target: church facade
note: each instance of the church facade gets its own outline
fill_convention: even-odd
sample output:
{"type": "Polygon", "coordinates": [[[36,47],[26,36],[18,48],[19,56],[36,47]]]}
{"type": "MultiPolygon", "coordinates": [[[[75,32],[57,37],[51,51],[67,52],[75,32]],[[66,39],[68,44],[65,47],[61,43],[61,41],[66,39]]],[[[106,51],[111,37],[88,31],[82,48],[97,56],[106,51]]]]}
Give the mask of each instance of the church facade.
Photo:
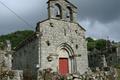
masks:
{"type": "Polygon", "coordinates": [[[52,71],[53,72],[57,72],[61,75],[65,75],[74,73],[78,73],[82,74],[86,72],[88,67],[87,45],[87,43],[85,39],[85,29],[77,23],[77,7],[73,5],[73,4],[66,0],[50,0],[46,3],[48,3],[48,19],[45,20],[37,23],[36,32],[32,35],[19,44],[16,48],[16,52],[13,56],[13,69],[21,70],[25,73],[26,70],[28,70],[30,74],[33,78],[33,80],[37,78],[37,74],[38,70],[41,70],[50,68],[52,71]]]}

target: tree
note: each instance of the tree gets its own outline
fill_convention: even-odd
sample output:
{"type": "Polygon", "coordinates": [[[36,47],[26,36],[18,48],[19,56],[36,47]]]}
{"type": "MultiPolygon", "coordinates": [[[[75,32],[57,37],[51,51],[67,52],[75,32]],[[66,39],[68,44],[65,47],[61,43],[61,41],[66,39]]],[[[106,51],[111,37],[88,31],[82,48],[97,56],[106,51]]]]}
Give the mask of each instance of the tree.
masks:
{"type": "Polygon", "coordinates": [[[87,42],[88,41],[87,45],[87,49],[90,51],[91,51],[95,48],[96,44],[95,46],[95,40],[90,37],[86,38],[87,42]]]}
{"type": "MultiPolygon", "coordinates": [[[[10,40],[12,44],[12,48],[14,48],[22,41],[27,37],[33,34],[34,32],[30,30],[26,30],[22,31],[18,31],[5,35],[1,35],[0,38],[0,42],[4,42],[3,43],[7,40],[10,40]]],[[[1,48],[5,45],[0,44],[0,48],[1,48]]]]}
{"type": "Polygon", "coordinates": [[[90,38],[92,37],[88,37],[85,39],[89,42],[94,42],[94,39],[90,38]]]}
{"type": "Polygon", "coordinates": [[[99,50],[107,49],[106,48],[106,40],[102,39],[98,39],[99,40],[95,40],[97,41],[95,42],[96,44],[95,48],[99,50]]]}

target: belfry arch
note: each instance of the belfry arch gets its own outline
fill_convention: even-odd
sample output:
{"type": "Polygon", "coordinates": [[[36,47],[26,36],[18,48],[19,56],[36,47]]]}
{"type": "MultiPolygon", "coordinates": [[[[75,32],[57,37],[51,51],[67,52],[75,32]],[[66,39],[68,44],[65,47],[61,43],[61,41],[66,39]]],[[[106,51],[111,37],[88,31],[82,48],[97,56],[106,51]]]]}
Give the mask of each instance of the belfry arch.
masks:
{"type": "Polygon", "coordinates": [[[73,21],[73,13],[71,7],[67,7],[66,10],[66,17],[69,21],[73,21]]]}
{"type": "Polygon", "coordinates": [[[57,50],[58,58],[58,68],[59,72],[58,70],[59,74],[66,75],[70,73],[76,73],[77,72],[77,68],[76,57],[74,56],[75,54],[71,46],[66,43],[64,43],[60,45],[57,50]]]}
{"type": "Polygon", "coordinates": [[[60,19],[62,18],[62,12],[61,5],[57,3],[57,4],[54,5],[54,16],[60,19]]]}

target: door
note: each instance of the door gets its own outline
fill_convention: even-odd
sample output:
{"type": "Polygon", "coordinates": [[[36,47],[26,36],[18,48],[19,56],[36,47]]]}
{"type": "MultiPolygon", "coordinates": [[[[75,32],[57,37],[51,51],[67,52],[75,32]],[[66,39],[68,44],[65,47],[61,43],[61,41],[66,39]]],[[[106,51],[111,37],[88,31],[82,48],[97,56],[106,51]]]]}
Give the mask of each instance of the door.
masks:
{"type": "Polygon", "coordinates": [[[64,76],[68,74],[69,72],[69,71],[68,58],[60,58],[59,61],[59,71],[60,75],[63,75],[64,76]]]}

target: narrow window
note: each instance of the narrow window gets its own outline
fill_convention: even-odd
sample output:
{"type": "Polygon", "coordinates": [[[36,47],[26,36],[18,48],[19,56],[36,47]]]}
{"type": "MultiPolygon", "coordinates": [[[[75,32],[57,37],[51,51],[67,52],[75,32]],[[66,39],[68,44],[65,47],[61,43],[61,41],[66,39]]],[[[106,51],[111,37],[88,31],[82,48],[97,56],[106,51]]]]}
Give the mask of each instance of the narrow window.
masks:
{"type": "Polygon", "coordinates": [[[50,45],[50,43],[47,39],[46,43],[49,47],[50,45]]]}
{"type": "Polygon", "coordinates": [[[66,37],[66,29],[64,27],[64,34],[66,37]]]}
{"type": "Polygon", "coordinates": [[[76,49],[78,49],[78,45],[76,43],[76,49]]]}
{"type": "Polygon", "coordinates": [[[68,8],[66,11],[66,18],[70,18],[70,10],[68,8]]]}

